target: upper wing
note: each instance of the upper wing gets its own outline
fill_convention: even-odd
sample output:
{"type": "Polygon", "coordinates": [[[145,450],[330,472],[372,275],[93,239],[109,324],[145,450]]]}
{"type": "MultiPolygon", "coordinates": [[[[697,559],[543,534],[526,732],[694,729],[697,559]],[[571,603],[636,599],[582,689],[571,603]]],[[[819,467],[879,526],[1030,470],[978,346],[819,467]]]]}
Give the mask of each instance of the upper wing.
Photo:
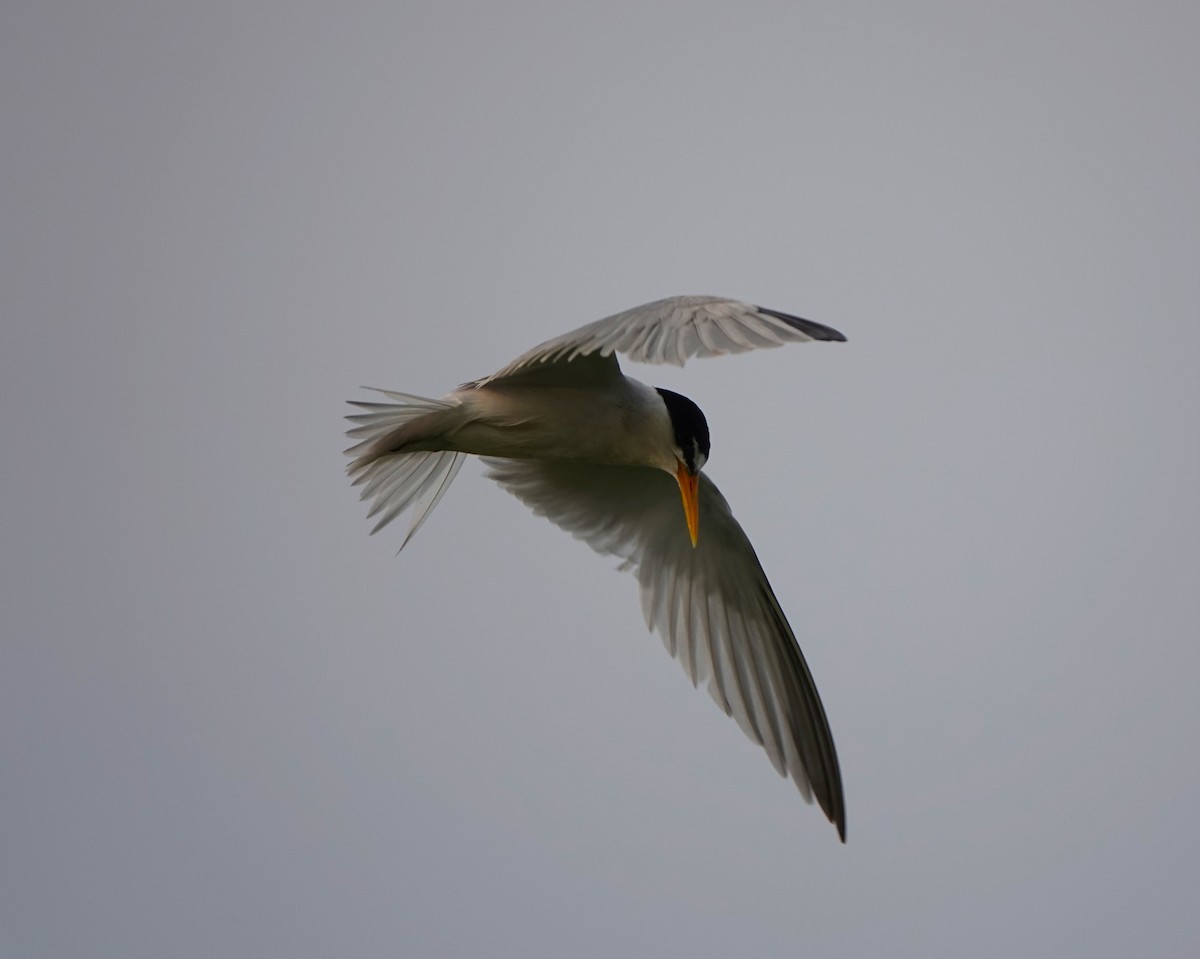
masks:
{"type": "Polygon", "coordinates": [[[790,315],[733,300],[708,296],[681,296],[655,301],[589,324],[537,346],[491,376],[476,382],[480,385],[511,377],[550,373],[554,366],[571,363],[574,376],[579,358],[596,355],[592,375],[616,375],[617,365],[613,353],[621,353],[636,362],[682,365],[691,357],[708,357],[809,340],[844,341],[846,337],[831,328],[790,315]]]}
{"type": "Polygon", "coordinates": [[[566,462],[486,458],[490,477],[532,509],[603,553],[618,556],[639,580],[643,609],[649,628],[659,632],[672,655],[679,659],[695,685],[704,680],[712,697],[766,752],[780,774],[791,776],[807,800],[815,798],[845,840],[844,798],[836,752],[817,690],[791,629],[748,540],[716,486],[701,473],[699,543],[692,548],[675,483],[667,473],[650,468],[566,462]]]}

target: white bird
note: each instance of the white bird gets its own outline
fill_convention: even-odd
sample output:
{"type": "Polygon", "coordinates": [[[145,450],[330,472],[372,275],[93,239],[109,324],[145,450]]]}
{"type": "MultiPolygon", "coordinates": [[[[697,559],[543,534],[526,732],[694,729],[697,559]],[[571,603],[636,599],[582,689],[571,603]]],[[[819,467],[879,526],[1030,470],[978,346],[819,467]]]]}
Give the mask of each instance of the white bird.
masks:
{"type": "Polygon", "coordinates": [[[439,401],[380,389],[393,402],[356,402],[364,412],[347,418],[354,422],[348,470],[378,519],[374,533],[411,507],[413,515],[405,545],[439,502],[468,453],[486,457],[490,477],[532,509],[602,553],[618,557],[638,578],[645,617],[696,685],[704,681],[713,698],[767,754],[779,774],[792,777],[807,802],[815,798],[845,842],[844,800],[838,761],[825,713],[799,646],[750,543],[717,487],[701,472],[711,451],[706,419],[694,402],[669,390],[652,388],[622,374],[615,352],[637,362],[683,364],[686,360],[810,340],[845,341],[842,333],[805,319],[732,300],[705,295],[663,299],[603,319],[541,344],[488,377],[465,384],[439,401]]]}

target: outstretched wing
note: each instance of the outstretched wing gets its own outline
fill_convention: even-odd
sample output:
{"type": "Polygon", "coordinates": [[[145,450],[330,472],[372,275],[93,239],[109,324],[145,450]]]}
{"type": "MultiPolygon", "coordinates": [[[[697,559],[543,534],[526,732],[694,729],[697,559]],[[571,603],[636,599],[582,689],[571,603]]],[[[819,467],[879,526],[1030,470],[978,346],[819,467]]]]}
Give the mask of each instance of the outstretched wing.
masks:
{"type": "Polygon", "coordinates": [[[607,317],[545,342],[474,385],[483,385],[508,378],[548,374],[558,365],[570,363],[574,371],[585,365],[578,362],[588,356],[591,374],[597,377],[617,375],[616,352],[636,362],[682,366],[688,358],[716,356],[810,340],[845,341],[845,336],[831,328],[787,314],[729,299],[707,296],[681,296],[659,300],[607,317]]]}
{"type": "Polygon", "coordinates": [[[534,511],[586,542],[598,552],[619,557],[638,579],[647,626],[660,634],[672,655],[680,661],[694,685],[705,681],[714,700],[762,747],[780,774],[791,776],[808,802],[814,797],[845,840],[845,818],[842,785],[834,744],[818,693],[793,633],[746,536],[716,486],[701,473],[699,543],[692,548],[676,487],[670,476],[658,469],[568,462],[486,458],[490,476],[534,511]]]}

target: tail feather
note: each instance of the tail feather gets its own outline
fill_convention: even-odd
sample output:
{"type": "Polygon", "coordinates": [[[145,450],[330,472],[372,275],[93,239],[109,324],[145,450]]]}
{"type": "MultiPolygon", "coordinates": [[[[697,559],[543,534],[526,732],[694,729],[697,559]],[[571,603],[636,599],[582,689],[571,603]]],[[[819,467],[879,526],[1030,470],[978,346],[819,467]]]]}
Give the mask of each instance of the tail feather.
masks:
{"type": "Polygon", "coordinates": [[[366,412],[346,417],[357,425],[346,434],[360,441],[345,452],[353,458],[347,469],[355,486],[361,486],[360,499],[373,501],[368,517],[380,516],[371,533],[379,531],[411,507],[413,511],[409,530],[400,548],[404,547],[440,501],[460,469],[466,454],[451,450],[423,450],[403,451],[404,446],[428,440],[445,431],[445,414],[456,411],[454,404],[391,391],[378,390],[396,403],[351,401],[366,412]]]}

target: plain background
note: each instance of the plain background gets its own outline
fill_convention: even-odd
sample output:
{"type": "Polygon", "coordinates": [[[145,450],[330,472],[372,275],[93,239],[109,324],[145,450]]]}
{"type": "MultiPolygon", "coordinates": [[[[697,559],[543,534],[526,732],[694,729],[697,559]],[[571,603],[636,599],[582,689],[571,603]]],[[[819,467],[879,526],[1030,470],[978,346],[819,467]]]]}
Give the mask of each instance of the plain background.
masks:
{"type": "Polygon", "coordinates": [[[612,956],[1185,956],[1200,948],[1200,697],[1200,57],[1200,10],[1194,2],[66,3],[38,0],[0,8],[0,409],[4,453],[0,466],[0,952],[23,957],[612,956]],[[373,538],[343,471],[343,403],[368,384],[437,396],[555,334],[641,302],[682,292],[736,296],[835,326],[850,338],[633,375],[690,394],[707,412],[715,441],[709,467],[752,539],[801,640],[829,712],[846,777],[848,845],[644,632],[633,580],[508,498],[469,464],[432,519],[397,559],[401,529],[373,538]]]}

